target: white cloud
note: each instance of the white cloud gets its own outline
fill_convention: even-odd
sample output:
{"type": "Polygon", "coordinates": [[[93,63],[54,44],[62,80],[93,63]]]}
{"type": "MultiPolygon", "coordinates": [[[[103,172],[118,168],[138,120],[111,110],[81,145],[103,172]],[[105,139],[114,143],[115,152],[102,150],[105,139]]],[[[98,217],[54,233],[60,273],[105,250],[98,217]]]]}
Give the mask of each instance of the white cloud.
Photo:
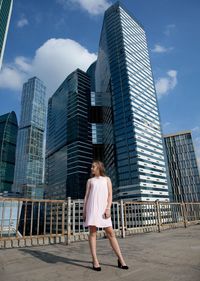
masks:
{"type": "Polygon", "coordinates": [[[48,96],[52,95],[53,93],[68,75],[77,68],[79,68],[85,71],[94,60],[96,60],[96,54],[89,52],[86,48],[82,46],[77,42],[70,39],[56,39],[52,38],[45,42],[40,48],[36,50],[35,56],[32,59],[21,56],[22,57],[16,57],[13,63],[4,66],[0,74],[0,88],[5,88],[14,90],[18,91],[22,89],[22,85],[29,77],[36,76],[42,80],[46,84],[48,96]]]}
{"type": "Polygon", "coordinates": [[[0,88],[4,89],[8,89],[17,91],[21,90],[22,86],[24,80],[26,75],[24,75],[24,73],[18,70],[15,66],[10,65],[3,68],[0,73],[0,88]]]}
{"type": "Polygon", "coordinates": [[[21,28],[29,24],[28,20],[24,17],[22,17],[17,23],[17,27],[21,28]]]}
{"type": "Polygon", "coordinates": [[[79,68],[85,71],[94,60],[96,60],[96,55],[93,53],[89,53],[88,50],[75,41],[68,39],[50,39],[41,46],[36,52],[36,54],[32,64],[34,72],[45,82],[47,86],[51,91],[55,91],[60,84],[66,77],[69,74],[77,68],[79,68]]]}
{"type": "Polygon", "coordinates": [[[37,25],[41,23],[42,21],[42,15],[39,11],[36,15],[35,13],[34,20],[37,25]]]}
{"type": "Polygon", "coordinates": [[[16,57],[14,61],[15,64],[18,70],[25,73],[31,72],[32,70],[31,60],[25,57],[21,56],[17,57],[16,57]]]}
{"type": "Polygon", "coordinates": [[[171,47],[167,48],[159,44],[155,44],[154,49],[153,47],[152,52],[159,53],[166,53],[171,51],[172,49],[173,51],[173,47],[171,47]]]}
{"type": "Polygon", "coordinates": [[[164,128],[168,127],[171,123],[170,122],[166,122],[163,124],[163,128],[164,128]]]}
{"type": "Polygon", "coordinates": [[[195,126],[197,127],[192,128],[192,132],[198,132],[196,133],[200,132],[200,127],[199,126],[195,126]]]}
{"type": "Polygon", "coordinates": [[[82,8],[82,9],[87,11],[89,14],[94,15],[98,15],[103,13],[112,3],[107,0],[57,0],[57,3],[61,4],[65,8],[73,7],[74,8],[82,8]]]}
{"type": "Polygon", "coordinates": [[[162,77],[157,80],[155,86],[156,86],[156,90],[158,97],[158,98],[162,97],[162,96],[167,94],[172,90],[174,89],[177,84],[177,71],[175,70],[171,70],[167,72],[167,76],[166,77],[162,77]]]}
{"type": "Polygon", "coordinates": [[[63,26],[65,25],[66,27],[66,23],[65,18],[61,18],[55,23],[55,27],[58,29],[63,26]]]}
{"type": "Polygon", "coordinates": [[[166,26],[165,29],[164,33],[166,36],[170,36],[173,31],[175,30],[176,26],[175,24],[170,24],[166,26]]]}

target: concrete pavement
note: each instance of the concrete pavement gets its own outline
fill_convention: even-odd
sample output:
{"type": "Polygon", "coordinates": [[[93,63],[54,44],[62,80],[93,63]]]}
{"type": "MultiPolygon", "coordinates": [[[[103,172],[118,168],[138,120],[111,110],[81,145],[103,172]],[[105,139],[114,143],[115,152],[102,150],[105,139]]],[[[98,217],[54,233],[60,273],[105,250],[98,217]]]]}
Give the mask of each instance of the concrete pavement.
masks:
{"type": "Polygon", "coordinates": [[[92,270],[91,258],[88,245],[88,241],[76,242],[68,246],[61,244],[26,248],[0,249],[0,281],[67,281],[71,280],[76,281],[88,281],[92,280],[99,281],[116,281],[120,280],[127,281],[194,281],[200,281],[200,225],[184,228],[180,228],[168,230],[158,233],[152,233],[139,234],[127,237],[124,239],[118,238],[119,243],[125,259],[130,269],[124,270],[117,268],[117,260],[111,249],[108,239],[102,239],[97,241],[97,251],[102,270],[101,272],[96,272],[92,270]]]}

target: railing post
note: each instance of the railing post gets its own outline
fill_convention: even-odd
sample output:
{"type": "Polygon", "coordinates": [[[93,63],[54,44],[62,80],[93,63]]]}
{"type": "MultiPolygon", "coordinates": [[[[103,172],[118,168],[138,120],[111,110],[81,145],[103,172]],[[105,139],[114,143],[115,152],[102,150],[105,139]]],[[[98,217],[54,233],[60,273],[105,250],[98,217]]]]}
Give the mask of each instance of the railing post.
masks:
{"type": "Polygon", "coordinates": [[[124,206],[122,198],[120,201],[120,207],[121,221],[121,228],[122,226],[121,233],[121,237],[124,238],[125,238],[125,233],[124,218],[124,206]]]}
{"type": "Polygon", "coordinates": [[[24,218],[23,233],[23,238],[25,238],[26,234],[26,230],[27,216],[27,205],[28,203],[26,199],[25,203],[24,212],[24,218]]]}
{"type": "Polygon", "coordinates": [[[159,202],[157,199],[155,202],[156,213],[157,215],[157,222],[158,232],[161,232],[161,216],[159,202]]]}
{"type": "Polygon", "coordinates": [[[62,235],[64,238],[65,228],[65,202],[63,202],[62,205],[62,235]]]}
{"type": "Polygon", "coordinates": [[[68,197],[67,200],[67,245],[71,244],[70,243],[71,233],[71,197],[68,197]]]}
{"type": "Polygon", "coordinates": [[[187,215],[185,205],[184,201],[183,203],[182,201],[181,205],[183,217],[184,228],[185,227],[186,229],[187,225],[187,215]]]}
{"type": "Polygon", "coordinates": [[[3,202],[2,205],[2,210],[1,225],[1,229],[0,227],[1,231],[0,237],[3,237],[3,231],[4,225],[5,221],[4,223],[5,208],[6,205],[4,200],[1,202],[3,202]]]}

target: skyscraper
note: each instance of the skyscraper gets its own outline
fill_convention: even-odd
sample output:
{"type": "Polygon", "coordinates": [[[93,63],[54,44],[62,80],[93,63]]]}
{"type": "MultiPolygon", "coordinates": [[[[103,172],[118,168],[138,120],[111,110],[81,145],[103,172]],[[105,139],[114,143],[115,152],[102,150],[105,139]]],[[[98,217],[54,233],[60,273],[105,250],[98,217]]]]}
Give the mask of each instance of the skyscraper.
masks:
{"type": "Polygon", "coordinates": [[[0,69],[1,69],[4,52],[5,48],[7,35],[10,21],[12,11],[13,1],[14,0],[0,0],[0,69]]]}
{"type": "Polygon", "coordinates": [[[96,93],[95,90],[95,73],[96,61],[88,68],[87,73],[90,77],[91,83],[90,92],[91,90],[90,97],[90,107],[89,122],[91,123],[92,135],[93,153],[93,157],[94,159],[103,160],[103,140],[102,136],[103,134],[103,101],[101,93],[96,93]]]}
{"type": "Polygon", "coordinates": [[[18,127],[16,115],[14,111],[11,112],[0,116],[0,193],[6,191],[11,191],[11,189],[13,182],[14,175],[15,161],[15,155],[18,127]]]}
{"type": "Polygon", "coordinates": [[[200,201],[200,178],[196,158],[193,144],[192,139],[191,131],[185,131],[177,133],[165,135],[164,137],[167,157],[169,169],[170,178],[171,182],[172,194],[173,201],[180,202],[193,202],[200,201]]]}
{"type": "Polygon", "coordinates": [[[90,102],[90,81],[88,75],[79,69],[78,69],[67,77],[57,90],[49,100],[48,105],[47,130],[46,163],[46,185],[47,183],[46,197],[54,199],[65,199],[66,197],[70,197],[74,199],[79,199],[84,198],[86,182],[89,176],[92,159],[92,143],[91,126],[89,122],[90,102]]]}
{"type": "Polygon", "coordinates": [[[105,12],[99,47],[98,58],[96,63],[95,78],[95,92],[105,94],[111,97],[111,103],[112,111],[108,114],[107,118],[103,117],[107,124],[104,129],[104,142],[107,144],[104,153],[104,160],[107,170],[112,166],[116,171],[113,175],[109,174],[112,178],[115,176],[114,193],[118,198],[131,199],[142,201],[159,199],[168,201],[169,197],[163,148],[163,143],[158,106],[150,61],[147,44],[146,36],[143,26],[118,2],[113,5],[105,12]]]}
{"type": "Polygon", "coordinates": [[[91,99],[90,97],[91,102],[90,115],[89,122],[91,123],[92,133],[93,158],[94,159],[103,161],[106,167],[106,171],[112,179],[112,183],[115,187],[117,183],[116,180],[115,155],[115,147],[113,135],[113,121],[112,102],[111,97],[110,82],[105,92],[100,92],[96,91],[96,79],[95,75],[96,67],[96,61],[88,68],[87,72],[90,77],[91,81],[91,99]]]}
{"type": "Polygon", "coordinates": [[[17,141],[15,173],[14,178],[13,191],[21,192],[25,197],[32,198],[42,198],[42,191],[40,187],[43,181],[43,168],[44,164],[43,147],[46,111],[45,104],[46,89],[42,81],[37,78],[38,77],[33,77],[26,82],[23,86],[22,96],[21,103],[21,112],[19,128],[17,141]]]}

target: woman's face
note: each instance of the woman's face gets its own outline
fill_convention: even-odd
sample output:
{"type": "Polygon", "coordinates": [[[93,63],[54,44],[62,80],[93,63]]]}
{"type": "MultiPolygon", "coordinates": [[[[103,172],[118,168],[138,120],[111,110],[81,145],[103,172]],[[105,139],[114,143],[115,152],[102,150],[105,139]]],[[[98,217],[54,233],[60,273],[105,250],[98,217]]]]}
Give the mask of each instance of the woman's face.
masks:
{"type": "Polygon", "coordinates": [[[92,174],[95,175],[99,175],[99,168],[97,164],[96,163],[92,163],[91,170],[92,174]]]}

